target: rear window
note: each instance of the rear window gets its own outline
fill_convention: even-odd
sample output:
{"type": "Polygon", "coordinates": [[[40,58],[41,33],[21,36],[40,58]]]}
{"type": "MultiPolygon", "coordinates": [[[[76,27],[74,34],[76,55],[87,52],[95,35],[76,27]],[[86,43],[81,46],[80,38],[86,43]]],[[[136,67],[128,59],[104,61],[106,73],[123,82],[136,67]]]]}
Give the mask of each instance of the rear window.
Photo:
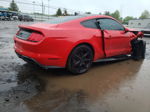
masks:
{"type": "Polygon", "coordinates": [[[85,27],[89,28],[98,29],[97,25],[96,24],[96,19],[91,19],[93,20],[87,20],[80,23],[85,27]]]}
{"type": "Polygon", "coordinates": [[[63,17],[59,17],[52,19],[51,19],[47,21],[46,22],[46,23],[55,24],[59,24],[71,21],[77,19],[84,17],[82,16],[65,16],[63,17]]]}

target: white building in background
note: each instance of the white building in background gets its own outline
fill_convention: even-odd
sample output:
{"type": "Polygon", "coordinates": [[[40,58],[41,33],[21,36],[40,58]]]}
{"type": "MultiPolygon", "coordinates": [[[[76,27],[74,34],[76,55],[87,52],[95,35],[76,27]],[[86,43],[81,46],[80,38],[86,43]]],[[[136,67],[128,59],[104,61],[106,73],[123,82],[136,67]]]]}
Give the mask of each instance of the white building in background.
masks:
{"type": "Polygon", "coordinates": [[[138,19],[130,20],[128,26],[128,27],[133,28],[146,28],[150,29],[150,18],[146,19],[138,19]]]}

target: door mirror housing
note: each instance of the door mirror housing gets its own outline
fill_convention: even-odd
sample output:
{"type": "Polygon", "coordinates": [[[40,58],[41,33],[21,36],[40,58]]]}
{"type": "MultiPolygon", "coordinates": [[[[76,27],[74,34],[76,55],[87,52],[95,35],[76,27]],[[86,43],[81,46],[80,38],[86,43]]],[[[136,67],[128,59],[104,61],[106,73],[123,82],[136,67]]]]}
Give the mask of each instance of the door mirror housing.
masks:
{"type": "Polygon", "coordinates": [[[125,28],[125,33],[129,32],[129,29],[125,28]]]}
{"type": "Polygon", "coordinates": [[[140,38],[144,37],[144,33],[142,32],[138,32],[137,37],[142,37],[140,38]]]}

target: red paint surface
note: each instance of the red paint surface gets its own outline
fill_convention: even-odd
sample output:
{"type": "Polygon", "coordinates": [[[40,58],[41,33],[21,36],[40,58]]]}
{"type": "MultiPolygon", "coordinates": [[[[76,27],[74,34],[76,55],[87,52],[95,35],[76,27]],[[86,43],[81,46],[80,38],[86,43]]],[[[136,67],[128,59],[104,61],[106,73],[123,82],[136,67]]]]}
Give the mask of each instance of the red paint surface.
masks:
{"type": "Polygon", "coordinates": [[[51,24],[41,23],[28,26],[20,26],[20,28],[30,29],[35,31],[40,32],[40,35],[35,34],[35,35],[40,37],[39,41],[37,38],[35,40],[39,42],[35,42],[29,41],[30,40],[34,40],[33,33],[28,39],[28,40],[23,40],[18,38],[15,35],[14,39],[15,41],[15,45],[14,47],[16,52],[24,56],[26,56],[35,60],[40,64],[46,66],[52,66],[65,67],[67,62],[68,57],[71,52],[74,48],[80,44],[88,44],[93,48],[94,52],[94,58],[93,62],[99,59],[117,55],[126,54],[130,54],[131,52],[131,46],[130,42],[135,38],[137,38],[137,36],[131,32],[119,31],[111,31],[105,30],[104,33],[104,44],[102,34],[100,29],[96,29],[86,28],[79,23],[81,22],[89,19],[100,18],[109,18],[113,19],[113,18],[106,16],[102,16],[98,15],[100,16],[94,16],[86,17],[57,25],[58,24],[51,24]],[[103,45],[105,45],[105,50],[104,52],[103,45]],[[43,37],[40,36],[42,35],[43,37]]]}

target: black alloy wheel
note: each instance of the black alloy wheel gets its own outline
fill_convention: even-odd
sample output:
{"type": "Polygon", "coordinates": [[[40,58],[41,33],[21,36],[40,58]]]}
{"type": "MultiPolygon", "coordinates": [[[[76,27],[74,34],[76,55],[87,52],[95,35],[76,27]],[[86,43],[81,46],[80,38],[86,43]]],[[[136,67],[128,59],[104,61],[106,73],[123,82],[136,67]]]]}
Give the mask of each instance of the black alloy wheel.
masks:
{"type": "Polygon", "coordinates": [[[82,45],[78,46],[74,49],[69,57],[67,64],[67,66],[68,70],[74,74],[80,74],[84,73],[88,71],[92,64],[93,58],[93,51],[89,46],[85,45],[82,45]]]}

